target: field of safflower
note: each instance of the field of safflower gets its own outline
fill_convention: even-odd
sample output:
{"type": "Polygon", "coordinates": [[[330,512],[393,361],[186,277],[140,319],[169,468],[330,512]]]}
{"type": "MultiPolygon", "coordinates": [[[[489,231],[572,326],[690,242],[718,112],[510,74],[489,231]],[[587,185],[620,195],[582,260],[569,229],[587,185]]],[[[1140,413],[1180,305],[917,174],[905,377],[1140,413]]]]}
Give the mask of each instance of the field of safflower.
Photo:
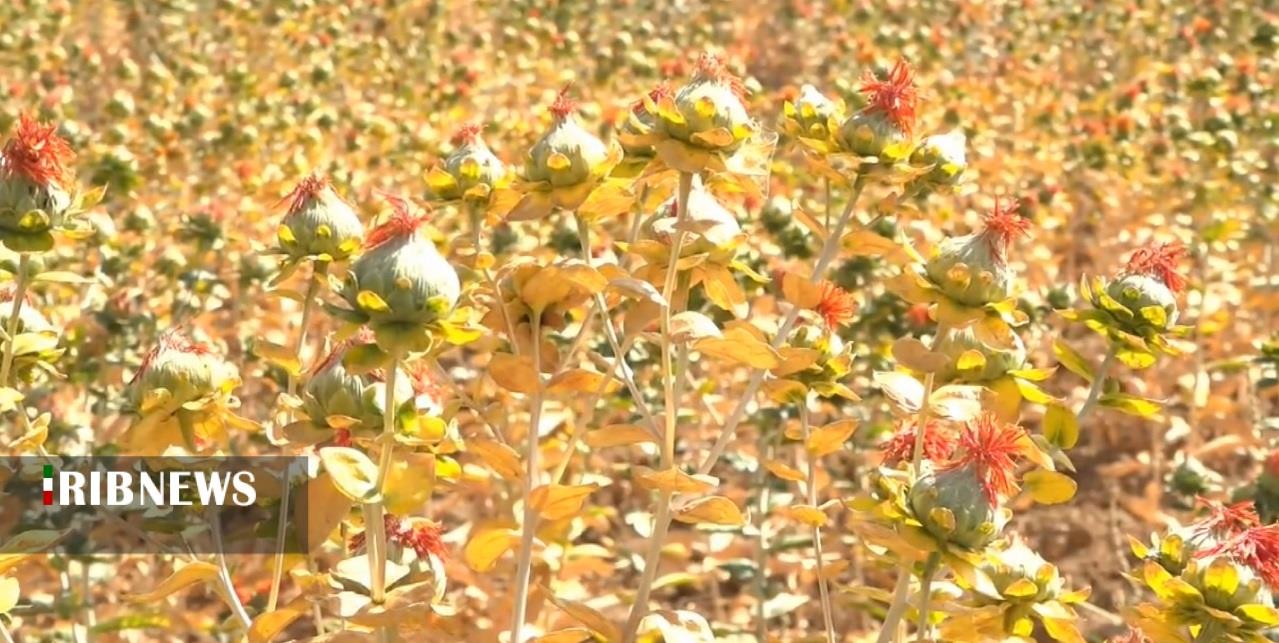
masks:
{"type": "Polygon", "coordinates": [[[0,16],[0,453],[46,460],[100,455],[306,456],[306,521],[289,526],[287,501],[258,529],[266,553],[84,552],[61,532],[28,528],[15,494],[0,495],[0,633],[5,641],[461,641],[523,643],[753,641],[1267,641],[1279,634],[1279,303],[1279,8],[1271,2],[1169,0],[1128,2],[541,0],[7,0],[0,16]],[[305,552],[285,547],[289,528],[307,532],[305,552]]]}

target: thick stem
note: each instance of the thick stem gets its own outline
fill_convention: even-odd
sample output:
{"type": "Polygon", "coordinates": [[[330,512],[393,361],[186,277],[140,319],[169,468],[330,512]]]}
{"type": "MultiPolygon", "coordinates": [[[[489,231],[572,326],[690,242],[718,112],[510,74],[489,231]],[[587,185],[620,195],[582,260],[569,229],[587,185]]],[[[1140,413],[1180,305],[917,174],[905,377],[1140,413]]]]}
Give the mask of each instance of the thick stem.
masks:
{"type": "MultiPolygon", "coordinates": [[[[299,326],[299,330],[294,347],[294,354],[300,363],[308,332],[310,319],[313,312],[315,299],[319,289],[320,282],[327,270],[327,264],[315,264],[304,296],[303,307],[299,326]]],[[[287,391],[290,396],[295,394],[300,380],[296,374],[290,373],[288,378],[287,391]]]]}
{"type": "Polygon", "coordinates": [[[8,386],[15,354],[16,337],[20,316],[28,286],[29,257],[28,253],[20,253],[17,268],[15,287],[10,314],[5,326],[5,331],[8,338],[0,362],[0,388],[8,386]]]}
{"type": "Polygon", "coordinates": [[[927,640],[931,629],[931,622],[929,617],[931,598],[931,586],[940,563],[940,554],[933,552],[927,559],[921,580],[921,584],[918,611],[917,631],[920,639],[927,640]]]}
{"type": "Polygon", "coordinates": [[[267,605],[266,612],[274,612],[277,606],[284,568],[285,540],[287,535],[288,513],[291,492],[289,471],[286,467],[283,477],[274,556],[274,566],[272,576],[272,582],[267,605]]]}
{"type": "MultiPolygon", "coordinates": [[[[812,531],[816,567],[823,618],[828,643],[834,643],[836,639],[832,613],[832,608],[828,584],[824,569],[824,556],[820,526],[813,526],[812,531]]],[[[817,459],[810,451],[806,459],[807,465],[806,488],[807,504],[813,507],[818,506],[817,480],[817,459]]],[[[806,400],[799,405],[802,437],[806,445],[810,434],[810,424],[806,400]]]]}
{"type": "MultiPolygon", "coordinates": [[[[396,413],[395,391],[401,355],[397,353],[392,355],[386,376],[384,398],[382,442],[376,484],[378,502],[365,504],[366,555],[370,568],[370,596],[374,604],[380,605],[385,601],[386,589],[385,575],[388,550],[384,503],[385,484],[392,462],[396,413]]],[[[388,641],[391,637],[391,630],[380,626],[376,631],[378,641],[388,641]]]]}
{"type": "Polygon", "coordinates": [[[1077,414],[1077,420],[1082,421],[1090,414],[1097,404],[1104,389],[1104,382],[1116,359],[1116,348],[1112,345],[1107,352],[1095,375],[1087,397],[1077,414]]]}
{"type": "Polygon", "coordinates": [[[531,399],[530,421],[527,432],[526,457],[526,468],[522,490],[523,520],[516,583],[510,643],[523,643],[523,628],[525,624],[528,597],[530,586],[533,548],[535,539],[537,514],[531,503],[531,494],[537,483],[539,472],[539,431],[543,402],[543,390],[540,343],[541,335],[541,311],[532,311],[532,360],[537,380],[537,386],[531,399]]]}
{"type": "MultiPolygon", "coordinates": [[[[680,173],[678,190],[675,236],[671,246],[662,294],[664,302],[660,316],[662,374],[664,391],[664,428],[661,463],[663,470],[675,467],[676,424],[679,410],[675,384],[676,375],[673,363],[673,350],[670,331],[672,312],[672,302],[677,281],[679,261],[686,235],[683,224],[688,215],[689,199],[694,177],[693,173],[680,173]]],[[[633,643],[639,627],[648,610],[647,603],[660,561],[660,554],[669,527],[672,493],[663,491],[659,495],[659,504],[646,558],[646,566],[628,619],[623,632],[623,643],[633,643]]]]}
{"type": "Polygon", "coordinates": [[[884,618],[876,643],[888,643],[894,639],[897,627],[908,605],[907,596],[912,575],[904,566],[898,577],[893,592],[892,602],[884,618]]]}

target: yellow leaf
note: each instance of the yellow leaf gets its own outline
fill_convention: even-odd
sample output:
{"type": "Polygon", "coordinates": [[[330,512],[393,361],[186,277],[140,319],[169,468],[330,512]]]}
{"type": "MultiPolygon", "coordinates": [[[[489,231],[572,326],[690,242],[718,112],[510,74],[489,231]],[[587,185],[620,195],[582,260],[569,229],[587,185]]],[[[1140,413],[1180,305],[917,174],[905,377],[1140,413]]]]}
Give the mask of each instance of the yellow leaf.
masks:
{"type": "Polygon", "coordinates": [[[539,383],[539,376],[535,371],[531,357],[524,355],[517,356],[507,353],[494,353],[488,367],[488,373],[498,385],[510,391],[528,394],[536,393],[539,383]]]}
{"type": "Polygon", "coordinates": [[[860,421],[856,419],[845,419],[812,430],[805,444],[806,449],[815,457],[821,457],[839,451],[847,440],[855,433],[860,421]]]}
{"type": "Polygon", "coordinates": [[[851,231],[840,240],[844,247],[854,256],[862,256],[881,257],[892,264],[904,265],[915,261],[911,253],[899,243],[884,237],[868,229],[862,228],[851,231]]]}
{"type": "Polygon", "coordinates": [[[297,503],[294,508],[294,521],[300,521],[304,511],[308,527],[308,545],[313,553],[325,544],[350,511],[351,501],[334,483],[331,474],[322,473],[305,485],[307,496],[307,504],[297,503]]]}
{"type": "Polygon", "coordinates": [[[570,369],[562,372],[551,379],[547,385],[547,390],[552,393],[562,394],[569,393],[592,393],[599,389],[600,385],[604,378],[602,374],[584,369],[570,369]]]}
{"type": "Polygon", "coordinates": [[[555,605],[579,622],[608,641],[616,641],[621,640],[621,632],[614,623],[599,612],[585,604],[556,597],[548,588],[542,587],[543,591],[545,591],[555,605]]]}
{"type": "Polygon", "coordinates": [[[509,480],[520,480],[524,476],[519,456],[514,449],[507,445],[488,438],[475,438],[467,441],[467,450],[476,455],[495,471],[500,476],[509,480]]]}
{"type": "Polygon", "coordinates": [[[301,373],[301,364],[295,351],[284,346],[265,341],[258,341],[253,344],[253,352],[267,361],[296,376],[301,373]]]}
{"type": "Polygon", "coordinates": [[[64,536],[66,532],[47,530],[32,530],[23,532],[7,540],[0,548],[0,574],[4,574],[34,554],[43,551],[57,543],[64,536]]]}
{"type": "Polygon", "coordinates": [[[590,494],[597,489],[598,485],[586,485],[569,486],[561,485],[543,485],[533,489],[529,498],[532,507],[537,510],[544,519],[551,521],[561,520],[576,515],[581,512],[583,506],[590,494]]]}
{"type": "Polygon", "coordinates": [[[815,527],[821,527],[826,525],[828,521],[828,517],[825,512],[811,505],[795,505],[784,507],[778,510],[779,514],[803,524],[815,527]]]}
{"type": "Polygon", "coordinates": [[[464,548],[463,557],[469,567],[477,572],[485,572],[491,569],[499,558],[520,541],[519,531],[504,527],[491,527],[480,530],[473,534],[464,548]]]}
{"type": "Polygon", "coordinates": [[[128,596],[127,601],[134,603],[156,603],[173,594],[190,586],[215,579],[219,573],[219,569],[216,565],[206,562],[191,562],[176,571],[152,590],[148,592],[128,596]]]}
{"type": "Polygon", "coordinates": [[[389,306],[377,293],[367,290],[362,290],[357,293],[356,302],[358,307],[362,310],[370,312],[389,312],[389,306]]]}
{"type": "Polygon", "coordinates": [[[428,501],[434,489],[435,455],[430,453],[408,452],[401,453],[397,451],[387,473],[383,491],[385,505],[388,512],[397,515],[409,514],[421,507],[428,501]]]}
{"type": "Polygon", "coordinates": [[[1023,478],[1023,485],[1035,501],[1042,504],[1058,504],[1070,500],[1074,495],[1077,488],[1076,482],[1068,476],[1055,471],[1041,470],[1029,471],[1023,478]]]}
{"type": "Polygon", "coordinates": [[[798,308],[809,310],[815,308],[822,298],[822,288],[819,284],[813,283],[810,279],[791,272],[785,272],[782,277],[782,293],[785,300],[798,308]]]}
{"type": "Polygon", "coordinates": [[[982,352],[975,349],[969,349],[962,353],[959,357],[956,364],[956,368],[961,371],[983,369],[986,364],[986,359],[982,352]]]}
{"type": "Polygon", "coordinates": [[[771,369],[781,364],[781,356],[777,351],[745,329],[739,326],[734,326],[725,330],[722,338],[708,338],[697,342],[693,347],[705,355],[748,366],[757,369],[771,369]]]}
{"type": "Polygon", "coordinates": [[[378,502],[376,484],[378,473],[377,466],[360,450],[348,447],[325,447],[319,451],[319,456],[326,472],[330,474],[337,489],[352,501],[364,503],[378,502]]]}
{"type": "Polygon", "coordinates": [[[1071,449],[1076,443],[1079,436],[1079,426],[1075,414],[1060,404],[1052,403],[1047,406],[1043,420],[1043,429],[1044,437],[1051,443],[1063,449],[1071,449]]]}
{"type": "Polygon", "coordinates": [[[310,601],[304,596],[299,596],[285,606],[274,611],[261,614],[254,619],[249,629],[247,636],[249,643],[268,643],[300,617],[310,611],[310,601]]]}
{"type": "Polygon", "coordinates": [[[763,464],[767,470],[777,477],[787,480],[797,482],[807,481],[804,473],[793,467],[780,461],[772,460],[766,460],[763,464]]]}
{"type": "Polygon", "coordinates": [[[904,337],[895,341],[892,347],[892,354],[899,364],[912,370],[924,373],[936,372],[944,368],[947,364],[948,360],[945,355],[931,350],[919,340],[911,337],[904,337]]]}
{"type": "Polygon", "coordinates": [[[677,468],[671,468],[660,471],[656,471],[642,467],[637,467],[636,484],[645,489],[654,489],[674,493],[707,493],[713,491],[718,484],[718,480],[710,476],[701,475],[693,476],[677,468]]]}
{"type": "Polygon", "coordinates": [[[569,628],[555,631],[531,640],[531,643],[583,643],[593,640],[594,636],[590,630],[583,627],[577,628],[569,628]]]}
{"type": "Polygon", "coordinates": [[[11,611],[18,601],[20,596],[20,586],[19,582],[16,578],[8,577],[2,577],[0,580],[0,614],[6,614],[11,611]]]}
{"type": "Polygon", "coordinates": [[[913,377],[905,373],[892,371],[893,372],[875,372],[873,376],[874,381],[879,385],[886,396],[902,411],[908,414],[916,413],[921,409],[924,395],[924,385],[913,377]]]}
{"type": "Polygon", "coordinates": [[[746,524],[746,518],[734,502],[722,496],[710,496],[693,501],[680,508],[675,515],[675,519],[687,523],[708,523],[731,526],[741,526],[746,524]]]}
{"type": "Polygon", "coordinates": [[[656,439],[649,430],[637,425],[627,424],[616,424],[588,432],[584,438],[587,445],[593,448],[605,448],[619,446],[627,446],[642,443],[655,443],[656,439]]]}

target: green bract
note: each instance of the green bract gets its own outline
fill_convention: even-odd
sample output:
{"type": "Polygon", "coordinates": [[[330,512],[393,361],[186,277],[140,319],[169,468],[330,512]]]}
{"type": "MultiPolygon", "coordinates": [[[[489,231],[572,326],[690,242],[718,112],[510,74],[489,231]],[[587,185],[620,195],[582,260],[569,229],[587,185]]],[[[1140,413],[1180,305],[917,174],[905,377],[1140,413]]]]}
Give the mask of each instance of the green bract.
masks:
{"type": "MultiPolygon", "coordinates": [[[[1141,335],[1150,330],[1162,331],[1174,325],[1178,319],[1179,313],[1176,296],[1168,286],[1153,276],[1141,274],[1129,274],[1121,277],[1109,283],[1105,290],[1108,296],[1132,313],[1131,317],[1124,315],[1121,320],[1134,334],[1141,335]]],[[[1104,303],[1099,302],[1104,309],[1104,303]]]]}
{"type": "Polygon", "coordinates": [[[917,180],[927,187],[934,188],[952,185],[957,182],[967,167],[966,156],[966,138],[961,131],[957,131],[926,137],[911,155],[911,163],[916,166],[930,167],[930,171],[917,180]]]}
{"type": "Polygon", "coordinates": [[[903,160],[910,156],[912,149],[912,142],[910,134],[902,129],[888,116],[882,112],[863,110],[846,119],[840,127],[839,140],[844,149],[859,156],[874,157],[892,161],[903,160]]]}
{"type": "Polygon", "coordinates": [[[368,250],[354,262],[341,294],[349,305],[362,312],[372,324],[388,323],[418,325],[428,324],[448,314],[455,306],[460,294],[460,283],[456,271],[437,251],[434,244],[413,234],[392,238],[368,250]]]}
{"type": "Polygon", "coordinates": [[[979,550],[991,542],[1000,531],[1005,521],[1001,512],[989,502],[983,492],[981,481],[973,465],[964,466],[940,472],[927,472],[912,486],[909,496],[909,504],[916,517],[926,530],[939,539],[970,550],[979,550]]]}
{"type": "Polygon", "coordinates": [[[1011,295],[1012,273],[999,255],[987,233],[981,232],[948,239],[941,242],[925,267],[926,275],[945,295],[959,303],[976,307],[1005,300],[1011,295]]]}
{"type": "Polygon", "coordinates": [[[600,139],[584,129],[570,111],[561,113],[554,108],[556,119],[552,126],[529,152],[525,167],[525,178],[531,181],[545,181],[555,188],[572,187],[594,179],[594,169],[605,163],[609,157],[608,148],[600,139]]]}
{"type": "Polygon", "coordinates": [[[52,230],[60,226],[73,201],[71,195],[55,184],[38,184],[22,176],[6,172],[0,167],[0,242],[16,252],[46,250],[52,246],[52,230]]]}
{"type": "Polygon", "coordinates": [[[947,366],[936,374],[939,380],[945,382],[957,380],[974,383],[991,381],[1001,377],[1011,370],[1017,370],[1024,366],[1026,358],[1025,346],[1019,336],[1013,334],[1013,348],[1009,350],[1000,350],[986,345],[979,340],[972,326],[951,331],[936,349],[948,358],[947,366]],[[970,368],[960,368],[961,358],[970,351],[976,351],[982,358],[978,365],[970,368]]]}
{"type": "Polygon", "coordinates": [[[333,260],[339,261],[350,257],[359,247],[364,228],[355,212],[328,184],[312,177],[305,180],[295,192],[295,199],[283,221],[278,235],[281,248],[292,258],[324,255],[333,260]]]}

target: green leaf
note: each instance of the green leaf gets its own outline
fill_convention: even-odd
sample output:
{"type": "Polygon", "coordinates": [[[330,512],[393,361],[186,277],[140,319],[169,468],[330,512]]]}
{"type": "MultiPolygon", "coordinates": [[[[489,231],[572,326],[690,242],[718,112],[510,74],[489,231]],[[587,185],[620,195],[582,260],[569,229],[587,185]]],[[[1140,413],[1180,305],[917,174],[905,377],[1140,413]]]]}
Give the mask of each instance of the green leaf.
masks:
{"type": "Polygon", "coordinates": [[[1109,393],[1102,396],[1099,401],[1100,405],[1120,411],[1124,413],[1138,417],[1148,418],[1158,413],[1162,408],[1161,404],[1156,401],[1122,393],[1109,393]]]}
{"type": "Polygon", "coordinates": [[[1090,383],[1094,381],[1095,376],[1089,363],[1072,348],[1061,339],[1055,339],[1052,346],[1054,354],[1060,363],[1068,370],[1078,375],[1090,383]]]}
{"type": "Polygon", "coordinates": [[[1052,403],[1056,400],[1032,382],[1018,378],[1012,378],[1022,398],[1031,403],[1044,404],[1052,403]]]}
{"type": "Polygon", "coordinates": [[[1137,370],[1145,369],[1154,364],[1156,360],[1156,356],[1149,352],[1128,348],[1121,348],[1116,353],[1116,357],[1124,364],[1130,368],[1137,370]]]}
{"type": "Polygon", "coordinates": [[[1025,488],[1036,502],[1043,504],[1057,504],[1069,501],[1075,494],[1078,485],[1074,480],[1062,473],[1040,469],[1028,472],[1023,478],[1023,483],[1025,488]]]}
{"type": "Polygon", "coordinates": [[[1060,404],[1053,403],[1047,406],[1043,421],[1043,431],[1049,442],[1063,449],[1070,449],[1076,444],[1079,436],[1079,427],[1075,414],[1060,404]]]}

